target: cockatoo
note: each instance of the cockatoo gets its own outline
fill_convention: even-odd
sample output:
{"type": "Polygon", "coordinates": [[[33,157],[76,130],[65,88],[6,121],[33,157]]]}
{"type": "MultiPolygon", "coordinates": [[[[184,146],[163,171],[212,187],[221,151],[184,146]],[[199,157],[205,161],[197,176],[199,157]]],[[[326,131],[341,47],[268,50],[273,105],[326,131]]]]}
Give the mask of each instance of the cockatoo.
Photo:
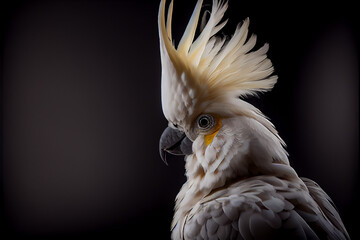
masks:
{"type": "Polygon", "coordinates": [[[271,61],[267,58],[268,44],[255,51],[256,35],[248,36],[249,18],[240,23],[231,37],[222,37],[215,35],[227,24],[222,19],[228,6],[227,2],[213,0],[211,12],[205,12],[201,21],[199,34],[194,41],[202,5],[202,0],[198,0],[190,20],[177,47],[173,43],[171,26],[173,7],[173,1],[169,5],[165,22],[165,0],[162,0],[159,7],[158,24],[162,70],[161,83],[162,111],[170,124],[160,138],[160,156],[165,160],[166,152],[185,156],[186,182],[182,187],[176,198],[175,212],[171,228],[171,239],[350,239],[337,210],[328,195],[314,181],[304,178],[299,178],[294,169],[290,166],[284,142],[278,134],[273,125],[257,108],[243,100],[246,96],[271,90],[277,80],[271,61]]]}

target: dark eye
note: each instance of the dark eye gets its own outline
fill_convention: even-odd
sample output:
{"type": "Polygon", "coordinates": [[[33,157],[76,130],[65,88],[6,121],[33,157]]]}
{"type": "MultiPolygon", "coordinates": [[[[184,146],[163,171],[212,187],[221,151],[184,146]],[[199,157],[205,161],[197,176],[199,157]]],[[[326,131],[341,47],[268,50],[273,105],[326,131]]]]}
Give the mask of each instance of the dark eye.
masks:
{"type": "Polygon", "coordinates": [[[198,117],[197,122],[199,128],[203,130],[207,130],[211,129],[214,125],[215,121],[213,117],[210,115],[202,115],[198,117]]]}

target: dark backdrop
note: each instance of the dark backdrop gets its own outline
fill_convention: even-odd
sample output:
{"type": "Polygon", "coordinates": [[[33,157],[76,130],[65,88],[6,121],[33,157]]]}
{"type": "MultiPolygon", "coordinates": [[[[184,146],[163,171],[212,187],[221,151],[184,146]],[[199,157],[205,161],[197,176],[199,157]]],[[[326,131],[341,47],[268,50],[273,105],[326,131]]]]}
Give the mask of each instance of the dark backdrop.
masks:
{"type": "MultiPolygon", "coordinates": [[[[1,1],[1,104],[2,120],[1,203],[1,235],[29,238],[98,237],[104,240],[111,236],[122,237],[129,234],[135,239],[157,238],[168,240],[175,196],[185,181],[183,159],[170,159],[169,166],[164,165],[158,154],[158,140],[167,123],[161,112],[160,89],[160,64],[157,29],[157,14],[159,1],[1,1]]],[[[358,29],[355,6],[346,1],[285,1],[277,2],[241,1],[231,0],[227,16],[230,20],[223,33],[231,34],[238,22],[250,16],[250,31],[257,34],[260,46],[266,42],[270,44],[269,56],[273,61],[279,79],[273,91],[249,100],[271,118],[287,144],[291,163],[300,175],[315,179],[334,200],[352,237],[356,238],[358,233],[356,221],[351,221],[358,213],[358,114],[358,84],[359,78],[358,29]]],[[[175,39],[179,40],[196,2],[175,0],[173,26],[175,39]]]]}

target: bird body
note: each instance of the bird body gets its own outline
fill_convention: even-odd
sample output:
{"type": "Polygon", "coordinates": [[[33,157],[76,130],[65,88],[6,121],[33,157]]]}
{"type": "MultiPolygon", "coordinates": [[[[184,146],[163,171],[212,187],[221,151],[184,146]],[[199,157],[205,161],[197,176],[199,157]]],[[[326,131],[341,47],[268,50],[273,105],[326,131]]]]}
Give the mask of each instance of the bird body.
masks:
{"type": "Polygon", "coordinates": [[[183,36],[176,49],[173,44],[171,33],[171,21],[173,2],[170,4],[165,25],[165,0],[160,3],[158,19],[162,68],[162,105],[164,114],[170,124],[160,139],[160,154],[165,160],[166,152],[185,155],[186,181],[176,198],[175,212],[171,228],[173,239],[313,239],[349,239],[348,234],[331,200],[317,184],[309,179],[299,178],[295,170],[290,166],[284,142],[271,122],[256,108],[241,98],[270,90],[276,82],[277,76],[273,75],[273,65],[266,55],[268,44],[253,52],[256,41],[255,35],[248,37],[249,20],[247,19],[237,27],[233,36],[229,39],[215,36],[227,22],[221,22],[228,4],[213,0],[212,9],[207,21],[203,18],[200,34],[194,42],[195,34],[202,4],[199,0],[183,36]]]}
{"type": "MultiPolygon", "coordinates": [[[[320,202],[316,202],[312,197],[307,185],[304,182],[315,185],[311,180],[306,179],[295,181],[291,181],[272,176],[257,176],[235,182],[223,189],[215,192],[197,202],[182,220],[186,224],[180,224],[174,228],[172,235],[173,239],[289,239],[293,238],[298,239],[344,239],[344,226],[337,219],[338,216],[333,206],[328,206],[330,203],[329,199],[323,198],[320,202]],[[327,206],[325,212],[321,209],[327,206]]],[[[320,188],[316,189],[317,194],[326,195],[320,188]]]]}
{"type": "Polygon", "coordinates": [[[330,199],[323,190],[310,180],[306,179],[300,179],[293,168],[289,165],[287,155],[280,142],[269,130],[251,118],[241,116],[223,120],[224,127],[217,133],[216,139],[207,147],[204,138],[197,138],[193,144],[194,154],[186,156],[186,175],[188,180],[183,186],[176,199],[176,210],[173,222],[173,239],[283,239],[293,237],[300,239],[321,239],[328,236],[332,239],[344,239],[346,231],[337,212],[330,199]]]}

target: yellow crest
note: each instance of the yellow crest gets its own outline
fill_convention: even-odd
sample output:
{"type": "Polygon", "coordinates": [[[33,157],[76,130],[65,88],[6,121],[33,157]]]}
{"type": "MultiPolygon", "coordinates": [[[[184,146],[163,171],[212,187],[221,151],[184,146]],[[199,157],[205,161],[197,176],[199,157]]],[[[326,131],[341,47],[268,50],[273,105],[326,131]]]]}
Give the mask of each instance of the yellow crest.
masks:
{"type": "Polygon", "coordinates": [[[249,18],[237,26],[236,30],[231,38],[215,36],[225,25],[227,21],[221,21],[228,6],[227,2],[214,0],[208,22],[204,13],[200,34],[194,41],[195,33],[201,12],[202,0],[198,0],[190,20],[176,49],[172,42],[171,25],[173,6],[173,1],[169,6],[165,24],[165,0],[161,0],[158,18],[162,71],[162,104],[165,117],[171,122],[180,124],[191,120],[203,111],[212,112],[220,114],[224,109],[234,105],[234,101],[244,108],[251,106],[238,98],[242,96],[251,95],[272,89],[278,77],[273,74],[273,65],[266,55],[268,48],[267,44],[255,51],[251,51],[256,43],[256,36],[252,35],[248,38],[249,18]]]}

